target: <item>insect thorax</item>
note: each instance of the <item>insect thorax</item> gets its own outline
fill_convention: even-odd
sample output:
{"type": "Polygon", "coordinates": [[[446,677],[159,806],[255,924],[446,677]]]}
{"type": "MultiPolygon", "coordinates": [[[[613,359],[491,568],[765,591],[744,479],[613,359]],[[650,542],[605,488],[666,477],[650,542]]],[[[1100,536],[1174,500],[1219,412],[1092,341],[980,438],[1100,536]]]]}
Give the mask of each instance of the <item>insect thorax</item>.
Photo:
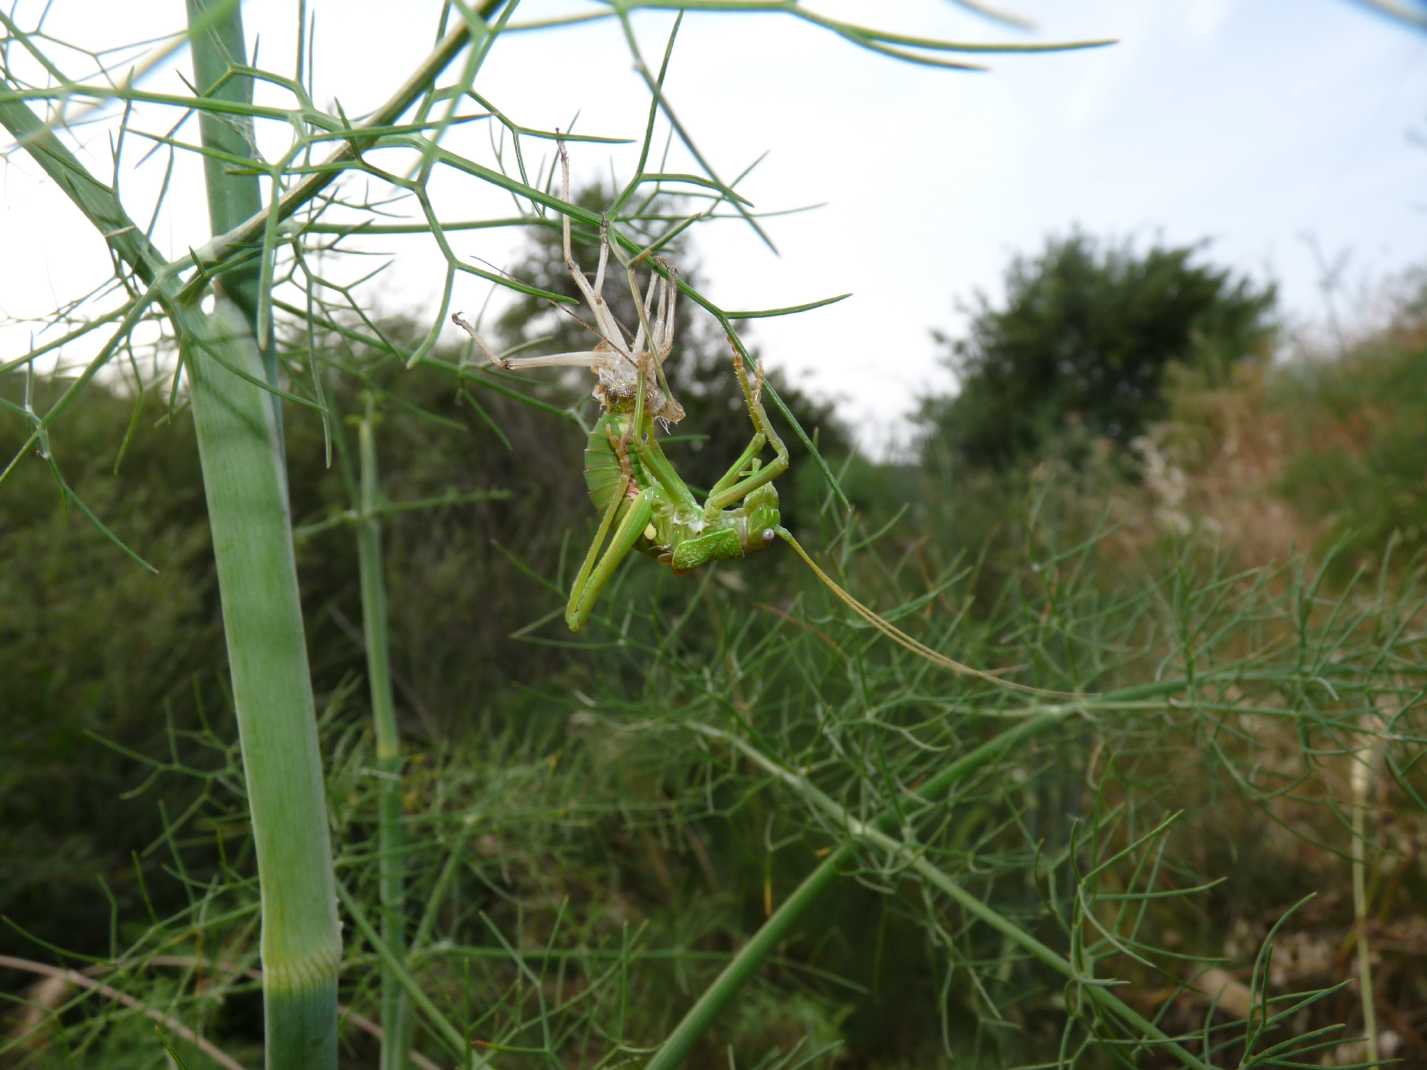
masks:
{"type": "Polygon", "coordinates": [[[739,507],[721,511],[704,521],[702,530],[675,539],[668,553],[668,562],[675,572],[689,571],[712,561],[738,559],[768,548],[774,540],[780,517],[777,492],[771,483],[751,491],[739,507]]]}

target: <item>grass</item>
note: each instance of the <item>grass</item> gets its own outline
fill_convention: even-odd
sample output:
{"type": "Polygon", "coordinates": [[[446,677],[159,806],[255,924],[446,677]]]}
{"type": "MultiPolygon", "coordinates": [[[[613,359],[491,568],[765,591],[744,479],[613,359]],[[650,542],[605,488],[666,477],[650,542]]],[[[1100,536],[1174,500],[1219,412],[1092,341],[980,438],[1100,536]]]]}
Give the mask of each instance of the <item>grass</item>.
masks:
{"type": "MultiPolygon", "coordinates": [[[[784,613],[746,613],[746,597],[715,580],[677,612],[706,626],[677,628],[663,584],[603,610],[597,650],[570,652],[567,668],[469,709],[470,729],[446,745],[416,743],[403,788],[410,972],[442,1016],[418,1012],[415,1048],[439,1058],[453,1028],[500,1064],[609,1065],[672,1041],[697,1000],[720,1001],[719,973],[732,967],[744,983],[688,1053],[693,1065],[710,1065],[729,1046],[742,1062],[793,1065],[827,1042],[871,1065],[941,1065],[951,1051],[991,1067],[1081,1050],[1083,1062],[1124,1029],[1088,1003],[1091,977],[1130,981],[1113,992],[1172,1033],[1197,1032],[1205,1002],[1173,991],[1223,954],[1229,967],[1250,962],[1263,938],[1256,912],[1343,884],[1346,865],[1329,840],[1305,869],[1306,838],[1331,834],[1338,778],[1387,686],[1396,686],[1409,724],[1415,708],[1404,666],[1420,662],[1421,640],[1407,626],[1419,609],[1384,586],[1351,618],[1312,573],[1206,572],[1203,555],[1186,553],[1151,587],[1108,592],[1088,565],[1099,544],[1057,547],[1042,529],[1036,551],[1057,563],[1055,614],[1025,590],[991,616],[964,618],[955,636],[982,658],[1083,664],[1118,693],[1057,714],[927,667],[847,618],[789,572],[784,613]],[[1152,667],[1193,661],[1196,675],[1143,684],[1152,667]],[[895,815],[880,840],[857,829],[885,811],[895,815]],[[1264,828],[1258,849],[1243,855],[1241,827],[1264,828]],[[1029,954],[1028,937],[1053,950],[1051,961],[1029,954]],[[1054,959],[1068,960],[1078,981],[1069,985],[1054,959]],[[1226,917],[1249,923],[1225,940],[1226,917]],[[936,806],[911,800],[940,788],[936,806]],[[977,903],[1007,920],[998,929],[977,903]]],[[[165,830],[166,851],[189,877],[193,902],[117,957],[143,991],[166,974],[144,963],[195,938],[233,963],[252,962],[255,935],[242,850],[215,872],[211,829],[225,829],[225,850],[242,847],[243,809],[224,793],[165,830]]],[[[373,838],[383,786],[372,733],[360,716],[360,688],[332,692],[322,722],[340,882],[374,920],[383,851],[373,838]]],[[[208,1007],[210,1027],[241,1055],[242,1023],[227,1019],[247,982],[214,983],[213,970],[174,1005],[188,1022],[208,1007]]],[[[375,1008],[380,970],[372,939],[356,928],[343,971],[343,1002],[375,1008]]],[[[1275,938],[1278,960],[1331,928],[1332,913],[1308,902],[1275,938]]],[[[854,586],[883,605],[903,598],[869,550],[854,586]]],[[[1216,1066],[1246,1057],[1248,1029],[1218,1020],[1216,1066]]],[[[235,786],[237,753],[215,732],[206,775],[235,786]]],[[[1412,785],[1411,738],[1385,742],[1384,758],[1412,785]]],[[[347,1028],[344,1061],[376,1058],[372,1040],[347,1028]]],[[[1265,969],[1252,994],[1277,997],[1295,975],[1265,969]]],[[[978,581],[965,571],[939,597],[956,606],[978,581]]],[[[1258,1049],[1293,1036],[1291,1020],[1263,1030],[1258,1049]]],[[[152,787],[166,792],[193,774],[173,771],[152,787]]],[[[90,1020],[95,1031],[132,1012],[109,1010],[90,1020]]],[[[841,1065],[847,1056],[826,1051],[812,1065],[841,1065]]],[[[1341,992],[1316,1007],[1344,1006],[1341,992]]]]}

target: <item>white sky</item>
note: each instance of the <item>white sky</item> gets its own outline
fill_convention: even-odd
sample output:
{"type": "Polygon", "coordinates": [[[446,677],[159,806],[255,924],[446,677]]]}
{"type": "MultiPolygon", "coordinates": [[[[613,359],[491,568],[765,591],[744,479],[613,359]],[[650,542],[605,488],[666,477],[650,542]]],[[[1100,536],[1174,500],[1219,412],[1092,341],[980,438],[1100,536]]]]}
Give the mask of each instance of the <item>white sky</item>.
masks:
{"type": "MultiPolygon", "coordinates": [[[[928,332],[958,327],[955,302],[980,287],[995,293],[1008,260],[1079,224],[1092,234],[1184,243],[1210,238],[1209,259],[1280,283],[1287,311],[1298,321],[1320,317],[1319,267],[1306,236],[1331,260],[1350,253],[1348,277],[1355,286],[1427,260],[1427,145],[1411,142],[1409,132],[1427,133],[1427,36],[1410,33],[1343,0],[1000,1],[1039,24],[1035,35],[1018,35],[967,15],[944,0],[910,0],[896,5],[820,0],[814,10],[882,27],[975,41],[1119,37],[1110,49],[1058,55],[988,57],[991,73],[968,74],[911,67],[857,49],[832,35],[781,16],[701,16],[685,20],[665,93],[721,177],[731,178],[767,149],[771,154],[739,190],[763,210],[827,201],[816,213],[769,220],[776,257],[740,222],[700,227],[694,239],[711,298],[730,309],[778,307],[851,290],[852,300],[801,316],[752,324],[751,339],[770,361],[839,399],[874,443],[898,439],[917,393],[953,388],[928,332]]],[[[550,129],[580,113],[579,131],[639,138],[649,100],[614,23],[502,39],[481,72],[476,88],[521,124],[550,129]]],[[[0,315],[38,318],[106,277],[109,259],[90,228],[29,164],[12,156],[0,177],[0,315]]],[[[316,101],[357,117],[386,98],[432,44],[436,1],[312,0],[317,30],[316,101]]],[[[46,25],[54,36],[100,49],[181,28],[183,4],[58,0],[46,25]]],[[[380,307],[434,313],[443,270],[426,244],[383,242],[402,258],[369,295],[380,307]]],[[[244,17],[263,66],[292,73],[295,3],[249,0],[244,17]]],[[[207,226],[196,162],[178,176],[158,242],[174,254],[204,241],[207,226]]],[[[511,203],[468,178],[444,178],[431,187],[444,218],[511,214],[511,203]]],[[[505,266],[522,240],[515,232],[468,232],[453,237],[457,253],[505,266]]],[[[629,172],[636,149],[576,146],[576,177],[629,172]]],[[[133,215],[146,219],[160,161],[125,179],[133,215]]],[[[646,61],[657,65],[670,18],[652,13],[637,18],[646,61]]],[[[108,174],[107,129],[97,122],[86,130],[91,164],[108,174]]],[[[24,351],[33,324],[0,330],[0,363],[24,351]]],[[[488,157],[486,132],[476,126],[447,144],[478,159],[488,157]]],[[[454,307],[476,310],[490,287],[463,277],[454,307]]],[[[524,0],[523,17],[588,6],[524,0]]],[[[282,152],[288,131],[274,123],[261,134],[264,150],[282,152]]],[[[149,75],[145,88],[182,90],[172,70],[149,75]]],[[[160,133],[174,114],[159,112],[135,126],[160,133]]],[[[14,17],[31,26],[42,4],[21,2],[14,17]]],[[[56,56],[75,77],[88,78],[85,60],[56,56]]],[[[669,169],[693,169],[678,153],[669,169]]]]}

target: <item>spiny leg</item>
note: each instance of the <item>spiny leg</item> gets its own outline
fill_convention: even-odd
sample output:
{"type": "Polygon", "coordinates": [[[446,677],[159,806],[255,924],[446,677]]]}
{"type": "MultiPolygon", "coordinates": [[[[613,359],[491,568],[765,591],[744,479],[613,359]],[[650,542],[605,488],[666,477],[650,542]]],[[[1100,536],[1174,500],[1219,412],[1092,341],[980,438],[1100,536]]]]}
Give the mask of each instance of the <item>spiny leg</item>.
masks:
{"type": "Polygon", "coordinates": [[[786,472],[789,466],[789,456],[786,446],[773,428],[762,405],[761,395],[765,371],[759,366],[756,387],[750,383],[740,354],[735,346],[733,354],[733,366],[744,395],[746,407],[755,430],[755,434],[738,465],[723,477],[710,494],[705,506],[707,514],[727,507],[747,496],[750,492],[774,480],[786,472]],[[765,442],[772,447],[775,455],[772,461],[740,480],[736,478],[738,472],[747,462],[743,458],[756,456],[765,442]]]}
{"type": "Polygon", "coordinates": [[[630,443],[629,448],[639,462],[642,471],[658,485],[669,503],[686,512],[698,511],[698,501],[679,475],[652,434],[630,443]]]}
{"type": "Polygon", "coordinates": [[[608,443],[622,473],[632,485],[642,490],[650,488],[644,480],[649,476],[668,500],[687,510],[697,509],[697,502],[664,454],[652,432],[651,422],[643,414],[645,379],[640,375],[633,416],[625,420],[622,433],[608,432],[608,443]],[[631,461],[631,454],[638,459],[641,474],[636,478],[631,461]]]}
{"type": "Polygon", "coordinates": [[[653,516],[653,503],[658,491],[653,487],[642,490],[630,504],[630,508],[618,525],[608,547],[601,557],[600,548],[611,521],[625,497],[623,491],[608,505],[599,530],[572,587],[566,610],[566,623],[572,632],[578,632],[587,622],[598,599],[619,566],[634,548],[653,516]]]}
{"type": "Polygon", "coordinates": [[[644,441],[626,438],[625,433],[606,422],[604,438],[608,461],[600,461],[595,450],[587,448],[587,476],[594,468],[606,472],[606,465],[613,470],[599,479],[600,490],[591,489],[597,503],[605,503],[604,493],[613,489],[609,484],[626,479],[625,490],[629,495],[654,485],[662,492],[662,499],[677,512],[687,515],[697,512],[700,507],[698,501],[664,454],[656,437],[649,437],[644,441]]]}
{"type": "Polygon", "coordinates": [[[627,473],[617,493],[612,496],[602,515],[598,527],[571,587],[571,593],[567,608],[567,621],[576,601],[577,595],[587,584],[588,578],[598,559],[615,516],[623,503],[627,500],[626,495],[630,480],[627,473]]]}
{"type": "Polygon", "coordinates": [[[761,432],[755,434],[745,449],[709,491],[708,501],[712,503],[715,499],[721,501],[726,490],[735,485],[749,467],[758,465],[758,457],[766,443],[765,437],[761,432]]]}

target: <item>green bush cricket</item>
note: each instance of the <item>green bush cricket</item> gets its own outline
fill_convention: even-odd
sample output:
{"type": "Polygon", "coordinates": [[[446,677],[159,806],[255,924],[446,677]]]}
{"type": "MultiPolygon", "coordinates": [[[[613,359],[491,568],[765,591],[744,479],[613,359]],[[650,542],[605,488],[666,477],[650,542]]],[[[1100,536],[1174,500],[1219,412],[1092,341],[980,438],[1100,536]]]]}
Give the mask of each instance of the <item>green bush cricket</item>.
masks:
{"type": "MultiPolygon", "coordinates": [[[[473,327],[457,313],[451,319],[470,335],[490,362],[507,371],[551,367],[588,367],[596,376],[595,396],[605,409],[586,439],[584,473],[591,500],[602,515],[597,531],[573,582],[564,617],[571,632],[584,628],[597,601],[625,558],[637,549],[681,574],[715,561],[738,559],[767,548],[779,539],[789,544],[813,573],[842,602],[889,639],[944,668],[1022,692],[1061,697],[1080,697],[1069,693],[1033,688],[948,658],[901,631],[839,586],[781,523],[778,494],[772,483],[790,467],[788,449],[772,426],[762,405],[763,370],[751,382],[737,346],[733,348],[733,364],[754,433],[743,451],[700,503],[658,444],[656,423],[666,428],[684,417],[684,410],[669,389],[662,367],[673,347],[677,278],[671,266],[659,260],[641,297],[634,264],[615,252],[625,269],[640,322],[632,342],[603,299],[604,278],[612,246],[602,225],[599,259],[593,284],[574,259],[569,214],[563,217],[563,260],[594,318],[599,341],[591,350],[532,357],[503,358],[490,351],[473,327]],[[771,447],[774,458],[764,465],[760,455],[771,447]]],[[[571,201],[568,155],[560,144],[564,201],[571,201]]]]}

